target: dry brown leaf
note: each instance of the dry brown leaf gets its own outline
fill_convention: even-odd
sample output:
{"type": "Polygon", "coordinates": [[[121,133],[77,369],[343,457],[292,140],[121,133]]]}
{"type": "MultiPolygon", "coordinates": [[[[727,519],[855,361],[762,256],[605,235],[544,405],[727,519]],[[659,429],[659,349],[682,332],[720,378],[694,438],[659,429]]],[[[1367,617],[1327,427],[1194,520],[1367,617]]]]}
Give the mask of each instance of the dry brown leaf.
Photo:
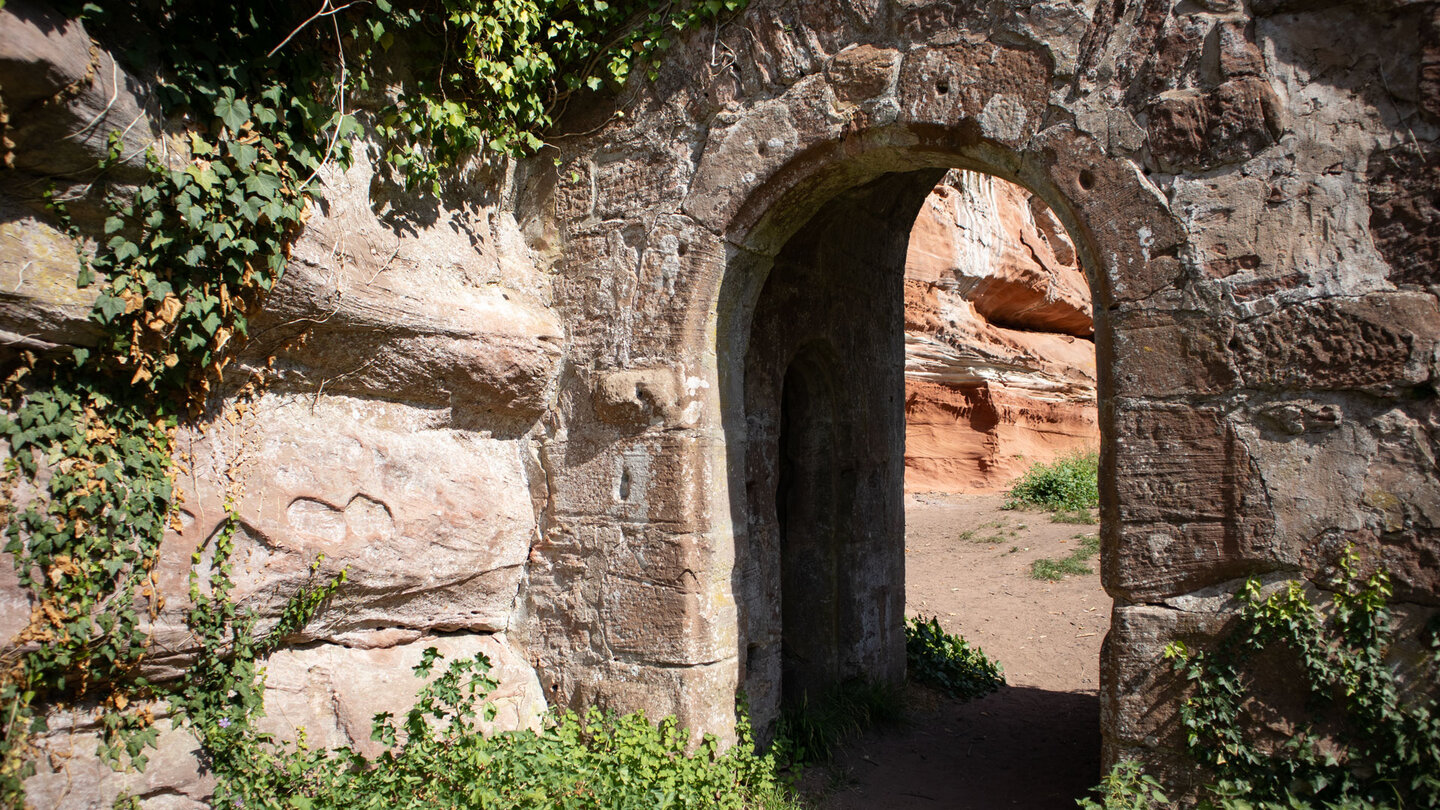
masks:
{"type": "Polygon", "coordinates": [[[134,291],[129,289],[124,289],[119,296],[126,303],[124,314],[130,314],[143,308],[144,298],[134,291]]]}
{"type": "Polygon", "coordinates": [[[165,295],[157,311],[160,318],[167,324],[173,323],[183,309],[179,298],[172,293],[165,295]]]}

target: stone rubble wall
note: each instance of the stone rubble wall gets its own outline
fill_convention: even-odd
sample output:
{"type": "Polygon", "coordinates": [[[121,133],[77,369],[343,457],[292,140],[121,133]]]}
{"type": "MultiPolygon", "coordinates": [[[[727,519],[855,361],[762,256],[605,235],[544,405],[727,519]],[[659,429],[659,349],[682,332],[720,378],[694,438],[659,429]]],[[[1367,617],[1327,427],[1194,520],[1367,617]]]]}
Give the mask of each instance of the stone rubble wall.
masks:
{"type": "Polygon", "coordinates": [[[1093,320],[1088,282],[1065,228],[1041,200],[1018,186],[985,174],[952,170],[928,197],[910,232],[905,271],[906,368],[906,492],[1002,492],[1032,465],[1099,448],[1093,320]]]}
{"type": "MultiPolygon", "coordinates": [[[[188,552],[217,527],[226,491],[238,492],[245,601],[271,615],[317,551],[330,572],[350,565],[351,583],[299,647],[273,660],[275,721],[349,741],[374,702],[335,672],[378,685],[406,680],[411,655],[431,643],[485,650],[502,662],[510,723],[527,723],[542,706],[587,703],[676,715],[690,728],[730,735],[739,687],[766,683],[775,624],[764,492],[746,492],[776,460],[757,387],[746,385],[747,358],[781,363],[751,331],[771,270],[813,216],[889,174],[917,173],[893,204],[917,210],[943,171],[960,167],[1019,183],[1053,210],[1091,278],[1102,463],[1102,578],[1116,605],[1100,668],[1106,758],[1139,755],[1180,788],[1204,780],[1180,759],[1179,685],[1159,657],[1167,641],[1210,636],[1232,610],[1222,596],[1249,575],[1319,579],[1347,544],[1393,572],[1401,611],[1423,617],[1440,607],[1440,316],[1435,259],[1440,227],[1440,5],[1430,0],[1145,0],[991,0],[980,3],[756,0],[736,21],[682,39],[652,83],[638,82],[617,98],[574,99],[545,157],[471,179],[469,197],[442,205],[389,190],[364,163],[326,178],[328,190],[232,377],[274,359],[278,379],[254,401],[229,400],[178,442],[187,466],[185,527],[166,541],[167,611],[157,624],[156,675],[177,673],[188,651],[176,619],[188,552]]],[[[127,76],[73,24],[31,25],[37,5],[11,0],[0,15],[0,73],[17,166],[0,177],[0,325],[5,349],[57,350],[94,340],[66,239],[39,205],[36,187],[51,180],[77,190],[105,139],[86,130],[128,129],[127,148],[165,141],[168,123],[149,117],[144,77],[127,76]]],[[[184,734],[167,734],[163,756],[142,777],[99,775],[87,758],[86,720],[57,718],[35,786],[56,807],[98,807],[129,778],[152,807],[197,807],[206,793],[184,734]]],[[[904,461],[899,440],[875,429],[873,444],[847,447],[883,494],[904,461]]],[[[883,507],[852,535],[884,559],[895,542],[883,507]]],[[[6,560],[0,562],[0,621],[28,611],[6,560]]],[[[836,323],[797,295],[797,318],[835,339],[836,323]]],[[[871,662],[887,661],[894,634],[864,627],[871,662]]],[[[900,323],[853,324],[887,347],[900,323]]],[[[895,573],[864,592],[904,599],[895,573]]]]}

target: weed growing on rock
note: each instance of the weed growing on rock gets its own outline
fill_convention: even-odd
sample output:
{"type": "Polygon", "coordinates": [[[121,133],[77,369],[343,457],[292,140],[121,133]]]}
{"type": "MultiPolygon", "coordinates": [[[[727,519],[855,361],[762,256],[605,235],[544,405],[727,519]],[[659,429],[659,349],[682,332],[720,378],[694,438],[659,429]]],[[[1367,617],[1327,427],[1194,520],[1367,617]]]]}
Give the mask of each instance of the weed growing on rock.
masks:
{"type": "Polygon", "coordinates": [[[926,619],[921,615],[906,621],[906,647],[909,675],[914,681],[935,687],[952,697],[967,700],[980,697],[995,691],[1005,683],[1000,665],[960,637],[946,632],[940,625],[936,616],[926,619]]]}
{"type": "Polygon", "coordinates": [[[1077,805],[1084,810],[1145,810],[1168,807],[1169,801],[1160,784],[1154,777],[1145,773],[1140,763],[1134,760],[1121,760],[1104,776],[1100,784],[1093,791],[1099,799],[1085,798],[1077,800],[1077,805]]]}
{"type": "MultiPolygon", "coordinates": [[[[1377,810],[1381,808],[1428,808],[1440,806],[1440,679],[1440,627],[1433,619],[1417,647],[1398,650],[1388,602],[1392,588],[1384,570],[1362,577],[1354,551],[1347,551],[1341,560],[1329,603],[1317,607],[1300,581],[1292,581],[1266,596],[1258,579],[1249,580],[1236,595],[1242,606],[1234,626],[1216,643],[1203,651],[1176,640],[1167,646],[1165,655],[1192,691],[1179,710],[1188,754],[1216,778],[1197,805],[1201,810],[1377,810]],[[1302,690],[1304,717],[1285,720],[1285,734],[1260,739],[1255,712],[1262,709],[1251,690],[1251,666],[1258,654],[1284,650],[1299,668],[1300,677],[1289,682],[1302,690]]],[[[1101,799],[1078,802],[1085,810],[1147,810],[1171,806],[1153,778],[1144,774],[1137,763],[1121,762],[1095,790],[1101,799]]]]}

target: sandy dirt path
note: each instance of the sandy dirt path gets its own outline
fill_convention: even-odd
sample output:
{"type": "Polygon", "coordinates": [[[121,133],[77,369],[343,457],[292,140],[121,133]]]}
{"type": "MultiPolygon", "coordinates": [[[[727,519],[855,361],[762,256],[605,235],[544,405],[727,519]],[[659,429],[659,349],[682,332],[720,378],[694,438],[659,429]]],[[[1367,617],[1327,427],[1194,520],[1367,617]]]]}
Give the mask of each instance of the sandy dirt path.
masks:
{"type": "Polygon", "coordinates": [[[1090,559],[1091,575],[1071,575],[1056,583],[1031,579],[1030,568],[1035,559],[1067,557],[1097,526],[1052,523],[1047,512],[1001,511],[1002,495],[907,495],[906,504],[907,615],[937,615],[947,631],[960,634],[1002,664],[1008,685],[987,698],[962,704],[913,687],[909,690],[910,717],[902,727],[874,731],[848,745],[829,769],[814,769],[804,781],[816,807],[826,810],[910,809],[1070,808],[1099,778],[1098,660],[1101,642],[1108,626],[1111,601],[1099,585],[1098,558],[1090,559]]]}

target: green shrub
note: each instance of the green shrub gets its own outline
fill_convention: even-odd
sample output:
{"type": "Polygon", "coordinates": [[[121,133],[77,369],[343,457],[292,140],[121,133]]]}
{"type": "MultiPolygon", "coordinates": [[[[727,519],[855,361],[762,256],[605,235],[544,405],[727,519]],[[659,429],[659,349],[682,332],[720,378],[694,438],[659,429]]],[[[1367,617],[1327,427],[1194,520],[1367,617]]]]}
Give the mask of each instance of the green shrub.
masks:
{"type": "MultiPolygon", "coordinates": [[[[671,717],[654,724],[642,713],[620,716],[591,709],[583,714],[567,712],[548,715],[540,729],[483,733],[478,723],[494,718],[494,708],[484,699],[495,686],[488,660],[483,655],[453,661],[419,693],[416,704],[400,719],[383,712],[375,717],[372,735],[385,749],[373,759],[348,748],[323,751],[283,744],[256,730],[247,718],[203,720],[196,724],[218,778],[214,806],[297,810],[475,808],[594,810],[797,808],[776,776],[773,758],[756,754],[748,723],[741,718],[737,744],[723,752],[716,738],[708,735],[690,752],[690,735],[671,717]]],[[[432,647],[415,669],[418,676],[427,677],[441,657],[432,647]]]]}
{"type": "Polygon", "coordinates": [[[936,687],[952,697],[968,700],[994,692],[1005,683],[1000,665],[975,647],[971,647],[963,638],[945,632],[935,616],[928,619],[918,616],[906,622],[906,648],[909,673],[913,680],[936,687]]]}
{"type": "Polygon", "coordinates": [[[1098,454],[1094,452],[1070,454],[1051,463],[1033,465],[1012,487],[1003,506],[1006,510],[1029,506],[1058,512],[1062,510],[1073,512],[1098,507],[1098,454]]]}
{"type": "MultiPolygon", "coordinates": [[[[1152,776],[1145,773],[1139,762],[1125,759],[1115,765],[1092,791],[1100,799],[1082,798],[1075,803],[1083,810],[1167,810],[1174,805],[1163,791],[1163,786],[1152,776]]],[[[1364,799],[1350,798],[1319,804],[1314,804],[1287,794],[1282,802],[1249,798],[1242,788],[1232,783],[1223,782],[1208,789],[1214,796],[1201,799],[1197,805],[1198,810],[1386,810],[1387,806],[1374,804],[1364,799]]]]}

